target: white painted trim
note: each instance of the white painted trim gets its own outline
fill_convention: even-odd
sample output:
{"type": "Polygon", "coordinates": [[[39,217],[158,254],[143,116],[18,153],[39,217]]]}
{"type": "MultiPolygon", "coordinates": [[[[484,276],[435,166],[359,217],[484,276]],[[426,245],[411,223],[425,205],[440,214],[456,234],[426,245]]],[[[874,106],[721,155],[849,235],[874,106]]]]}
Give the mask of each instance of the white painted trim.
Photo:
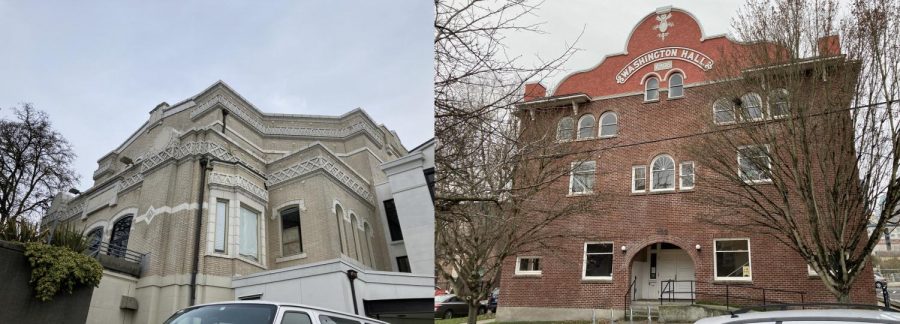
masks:
{"type": "Polygon", "coordinates": [[[692,161],[683,161],[679,163],[679,189],[684,190],[694,189],[696,182],[696,164],[692,161]],[[687,176],[684,173],[684,166],[690,163],[692,172],[690,176],[692,185],[687,187],[684,186],[683,178],[687,176]]]}
{"type": "Polygon", "coordinates": [[[676,67],[668,70],[665,75],[664,81],[668,81],[671,74],[675,73],[679,73],[682,75],[683,83],[682,81],[682,86],[686,85],[685,84],[684,80],[687,80],[687,76],[685,72],[681,69],[676,67]]]}
{"type": "Polygon", "coordinates": [[[576,139],[577,140],[581,140],[592,139],[594,138],[593,133],[594,135],[593,129],[590,133],[589,137],[581,137],[582,121],[589,117],[593,120],[589,123],[589,127],[593,128],[596,121],[596,120],[592,114],[588,113],[583,115],[578,119],[577,127],[577,131],[575,135],[576,139]]]}
{"type": "Polygon", "coordinates": [[[577,166],[582,165],[588,163],[592,163],[594,166],[594,170],[593,175],[595,180],[593,184],[596,184],[596,169],[597,171],[596,161],[593,160],[589,161],[578,161],[570,163],[570,179],[568,189],[568,196],[588,195],[593,194],[595,191],[593,187],[588,191],[580,192],[572,192],[572,186],[574,182],[575,171],[577,166]]]}
{"type": "Polygon", "coordinates": [[[577,128],[577,124],[575,123],[575,119],[570,116],[564,116],[557,121],[557,125],[555,137],[557,142],[565,142],[572,141],[572,137],[576,137],[577,135],[575,132],[577,128]],[[572,131],[572,135],[571,137],[567,139],[563,139],[559,137],[562,124],[563,120],[567,120],[566,119],[572,120],[572,124],[573,126],[572,131]]]}
{"type": "Polygon", "coordinates": [[[648,181],[647,166],[645,165],[635,165],[637,166],[632,166],[632,171],[631,192],[634,193],[643,193],[647,191],[648,187],[648,181]],[[644,178],[643,176],[644,184],[644,189],[640,190],[641,191],[636,190],[635,184],[636,178],[636,169],[643,169],[644,171],[644,178]]]}
{"type": "MultiPolygon", "coordinates": [[[[521,260],[524,259],[535,259],[542,260],[542,257],[538,256],[517,256],[516,261],[514,272],[515,275],[527,276],[532,275],[542,275],[542,269],[536,270],[520,270],[521,260]]],[[[539,261],[541,266],[542,267],[542,262],[539,261]]]]}
{"type": "Polygon", "coordinates": [[[762,145],[745,145],[737,147],[737,161],[738,173],[739,179],[743,180],[746,184],[766,184],[772,182],[771,175],[770,173],[768,179],[750,180],[744,178],[741,166],[741,150],[748,148],[755,148],[760,146],[764,147],[766,151],[767,165],[767,171],[771,172],[771,163],[770,148],[768,144],[762,145]]]}
{"type": "Polygon", "coordinates": [[[668,154],[663,153],[658,155],[652,159],[649,165],[649,174],[648,178],[650,179],[648,186],[651,192],[664,192],[675,191],[676,184],[674,179],[676,175],[676,162],[672,156],[668,154]],[[653,168],[656,161],[664,157],[669,158],[672,162],[673,183],[671,188],[664,188],[658,189],[654,188],[655,179],[654,176],[654,170],[653,168]]]}
{"type": "Polygon", "coordinates": [[[713,102],[712,107],[712,115],[713,123],[717,125],[729,125],[736,124],[738,119],[736,108],[733,101],[727,98],[719,98],[713,102]],[[732,121],[722,122],[717,121],[717,108],[716,110],[717,103],[721,102],[727,102],[731,110],[732,121]]]}
{"type": "Polygon", "coordinates": [[[667,83],[667,98],[669,99],[673,99],[682,98],[685,96],[684,85],[685,84],[684,80],[686,79],[684,73],[680,71],[680,69],[673,69],[669,71],[668,71],[666,75],[667,83]],[[670,75],[677,75],[680,74],[682,78],[681,84],[682,94],[679,96],[671,96],[671,88],[672,86],[669,79],[670,75]],[[671,73],[675,70],[679,70],[677,73],[671,73]]]}
{"type": "MultiPolygon", "coordinates": [[[[752,267],[752,257],[751,250],[752,250],[749,238],[722,238],[718,239],[714,239],[713,242],[713,270],[714,280],[719,281],[752,281],[752,276],[753,272],[752,267]],[[716,242],[721,241],[737,241],[740,240],[745,240],[747,241],[748,265],[750,268],[750,277],[719,277],[717,270],[717,253],[716,242]]],[[[731,252],[744,252],[742,251],[728,251],[731,252]]]]}
{"type": "Polygon", "coordinates": [[[764,120],[766,117],[766,111],[764,105],[763,99],[758,93],[754,92],[749,92],[741,96],[742,105],[741,108],[741,112],[739,116],[743,122],[752,122],[764,120]],[[750,118],[748,113],[748,119],[744,121],[744,115],[743,111],[747,111],[745,107],[746,103],[750,101],[746,99],[750,97],[754,97],[758,100],[759,106],[758,108],[761,116],[758,118],[750,118]]]}
{"type": "Polygon", "coordinates": [[[598,129],[597,133],[599,138],[610,138],[618,136],[619,123],[618,122],[618,115],[615,111],[606,111],[601,114],[598,123],[598,129]],[[604,117],[611,115],[615,118],[616,133],[612,135],[602,135],[603,121],[604,117]]]}
{"type": "Polygon", "coordinates": [[[646,74],[642,80],[640,84],[644,85],[644,102],[656,102],[660,100],[661,94],[660,96],[661,90],[661,78],[656,72],[650,72],[646,74]],[[654,99],[649,99],[648,97],[649,89],[649,80],[655,76],[657,83],[656,91],[657,97],[654,99]],[[647,84],[644,84],[644,81],[647,81],[647,84]]]}
{"type": "MultiPolygon", "coordinates": [[[[583,248],[583,257],[581,270],[582,274],[582,280],[588,280],[609,281],[613,279],[613,275],[615,268],[615,247],[614,242],[610,241],[590,241],[584,243],[583,248]],[[610,275],[608,276],[586,276],[587,252],[587,246],[591,244],[610,244],[612,248],[609,254],[613,257],[613,261],[611,266],[610,275]]],[[[607,254],[605,253],[591,253],[594,254],[607,254]]]]}

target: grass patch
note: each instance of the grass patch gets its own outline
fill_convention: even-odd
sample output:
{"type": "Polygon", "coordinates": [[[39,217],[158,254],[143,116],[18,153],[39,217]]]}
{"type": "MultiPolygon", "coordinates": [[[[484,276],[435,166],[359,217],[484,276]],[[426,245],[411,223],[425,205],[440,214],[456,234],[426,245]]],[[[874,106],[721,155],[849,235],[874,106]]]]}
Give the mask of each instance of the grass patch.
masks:
{"type": "MultiPolygon", "coordinates": [[[[463,316],[464,317],[457,317],[450,319],[435,319],[434,322],[436,324],[458,324],[467,322],[467,317],[463,316]]],[[[490,313],[487,314],[479,315],[477,318],[478,321],[490,319],[494,319],[496,314],[490,313]]]]}

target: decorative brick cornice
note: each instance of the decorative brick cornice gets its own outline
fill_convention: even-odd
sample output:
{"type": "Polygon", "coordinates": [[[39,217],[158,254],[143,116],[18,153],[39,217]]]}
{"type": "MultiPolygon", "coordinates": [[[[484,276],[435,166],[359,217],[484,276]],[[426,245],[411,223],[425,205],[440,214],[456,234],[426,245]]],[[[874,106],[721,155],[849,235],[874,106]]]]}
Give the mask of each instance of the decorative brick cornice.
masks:
{"type": "Polygon", "coordinates": [[[243,177],[236,175],[232,175],[215,172],[211,172],[209,180],[209,184],[217,184],[226,186],[242,188],[252,194],[264,201],[268,202],[268,194],[267,190],[254,184],[253,182],[243,177]]]}
{"type": "Polygon", "coordinates": [[[258,132],[265,135],[270,135],[318,137],[343,138],[348,137],[356,133],[361,132],[368,134],[379,146],[384,146],[384,141],[383,134],[373,126],[368,123],[361,121],[355,123],[347,127],[343,128],[301,127],[288,127],[268,126],[263,123],[258,117],[242,108],[221,94],[219,94],[198,105],[191,112],[190,117],[193,119],[210,109],[218,105],[226,109],[235,116],[241,119],[252,127],[258,132]]]}
{"type": "Polygon", "coordinates": [[[267,176],[267,186],[272,186],[309,174],[318,170],[321,170],[331,175],[366,201],[374,205],[374,197],[366,181],[354,174],[341,163],[334,160],[330,157],[322,155],[318,155],[281,170],[275,171],[267,176]]]}

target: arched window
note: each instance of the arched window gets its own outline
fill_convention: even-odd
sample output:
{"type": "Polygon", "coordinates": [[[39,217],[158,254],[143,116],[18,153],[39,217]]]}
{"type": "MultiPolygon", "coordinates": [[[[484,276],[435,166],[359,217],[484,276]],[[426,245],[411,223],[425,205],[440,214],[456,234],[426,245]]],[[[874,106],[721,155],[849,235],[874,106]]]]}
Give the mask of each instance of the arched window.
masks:
{"type": "Polygon", "coordinates": [[[280,213],[281,219],[281,227],[282,233],[281,237],[282,251],[282,256],[289,256],[303,253],[302,231],[300,219],[300,212],[298,206],[294,206],[282,210],[280,213]]]}
{"type": "Polygon", "coordinates": [[[133,216],[129,215],[119,219],[114,223],[111,236],[109,250],[108,254],[117,257],[124,257],[128,243],[133,216]]]}
{"type": "Polygon", "coordinates": [[[594,133],[593,128],[595,121],[594,117],[589,114],[581,117],[578,124],[579,126],[578,131],[577,138],[580,139],[592,138],[594,133]]]}
{"type": "Polygon", "coordinates": [[[716,124],[726,124],[735,122],[735,116],[734,105],[732,101],[726,98],[721,98],[713,103],[714,120],[716,124]]]}
{"type": "Polygon", "coordinates": [[[783,89],[776,89],[771,91],[769,95],[769,113],[772,118],[781,118],[789,115],[789,94],[787,90],[783,89]]]}
{"type": "Polygon", "coordinates": [[[762,101],[759,95],[751,92],[746,94],[741,97],[741,115],[742,119],[748,121],[753,121],[763,119],[762,101]]]}
{"type": "Polygon", "coordinates": [[[659,99],[659,79],[655,77],[650,77],[645,80],[645,101],[655,101],[659,99]]]}
{"type": "Polygon", "coordinates": [[[674,161],[669,155],[660,155],[653,160],[651,164],[651,191],[666,190],[673,190],[675,182],[675,166],[674,161]]]}
{"type": "Polygon", "coordinates": [[[674,73],[669,76],[668,85],[669,85],[668,98],[676,98],[684,96],[683,81],[683,75],[680,73],[674,73]]]}
{"type": "Polygon", "coordinates": [[[351,231],[354,242],[352,245],[354,249],[354,258],[359,261],[363,261],[360,255],[360,247],[357,227],[358,225],[358,221],[356,215],[351,213],[350,216],[351,219],[350,226],[351,231]]]}
{"type": "Polygon", "coordinates": [[[99,227],[92,230],[86,234],[87,247],[90,252],[96,252],[100,249],[100,245],[102,241],[103,231],[103,227],[99,227]]]}
{"type": "Polygon", "coordinates": [[[614,112],[607,112],[601,115],[600,122],[600,137],[612,137],[617,135],[618,126],[617,123],[617,114],[614,112]]]}
{"type": "Polygon", "coordinates": [[[349,253],[345,249],[344,239],[342,233],[342,227],[343,211],[341,205],[334,205],[335,211],[338,239],[341,253],[345,254],[349,253]]]}
{"type": "Polygon", "coordinates": [[[559,122],[557,132],[557,140],[562,141],[567,140],[571,140],[573,136],[574,128],[574,119],[570,117],[563,117],[559,122]]]}

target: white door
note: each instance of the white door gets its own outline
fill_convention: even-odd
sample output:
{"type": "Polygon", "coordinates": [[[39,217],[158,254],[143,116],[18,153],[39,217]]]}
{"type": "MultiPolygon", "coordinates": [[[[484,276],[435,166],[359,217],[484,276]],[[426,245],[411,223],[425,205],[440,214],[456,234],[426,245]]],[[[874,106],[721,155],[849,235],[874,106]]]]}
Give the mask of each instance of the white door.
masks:
{"type": "Polygon", "coordinates": [[[683,281],[687,280],[694,281],[695,277],[693,261],[687,253],[680,249],[663,249],[658,251],[658,264],[659,272],[658,277],[660,281],[658,284],[658,291],[664,290],[667,291],[675,291],[670,296],[667,292],[664,298],[672,297],[676,299],[691,299],[692,282],[677,282],[666,285],[665,280],[683,281]]]}

